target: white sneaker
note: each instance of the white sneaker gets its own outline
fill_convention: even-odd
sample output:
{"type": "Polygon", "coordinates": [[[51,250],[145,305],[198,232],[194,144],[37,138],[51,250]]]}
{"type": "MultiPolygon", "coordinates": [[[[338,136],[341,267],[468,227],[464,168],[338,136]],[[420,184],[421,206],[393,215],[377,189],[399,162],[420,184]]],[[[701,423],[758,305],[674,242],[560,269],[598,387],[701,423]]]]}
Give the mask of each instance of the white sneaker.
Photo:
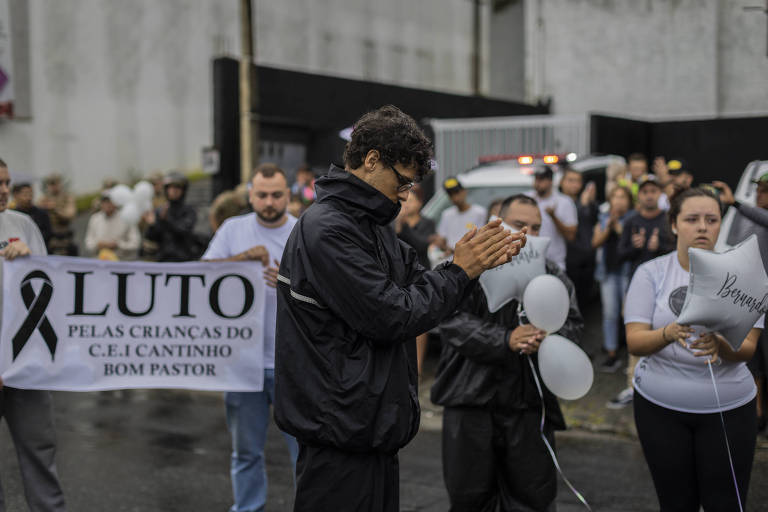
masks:
{"type": "Polygon", "coordinates": [[[633,388],[630,387],[623,390],[615,397],[606,403],[606,407],[612,409],[621,409],[632,403],[634,391],[633,388]]]}

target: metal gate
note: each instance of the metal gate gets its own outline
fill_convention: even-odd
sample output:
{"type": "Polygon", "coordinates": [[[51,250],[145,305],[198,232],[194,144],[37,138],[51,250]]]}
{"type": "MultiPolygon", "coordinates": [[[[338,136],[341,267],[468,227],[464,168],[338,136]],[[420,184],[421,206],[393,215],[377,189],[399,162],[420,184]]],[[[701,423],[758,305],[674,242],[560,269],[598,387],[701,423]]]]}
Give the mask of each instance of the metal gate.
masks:
{"type": "Polygon", "coordinates": [[[427,121],[434,131],[435,157],[437,162],[436,183],[440,183],[448,176],[459,174],[477,165],[479,157],[484,156],[506,154],[558,154],[574,152],[580,155],[588,152],[590,147],[589,134],[589,117],[585,116],[524,116],[489,118],[455,119],[431,119],[427,121]]]}

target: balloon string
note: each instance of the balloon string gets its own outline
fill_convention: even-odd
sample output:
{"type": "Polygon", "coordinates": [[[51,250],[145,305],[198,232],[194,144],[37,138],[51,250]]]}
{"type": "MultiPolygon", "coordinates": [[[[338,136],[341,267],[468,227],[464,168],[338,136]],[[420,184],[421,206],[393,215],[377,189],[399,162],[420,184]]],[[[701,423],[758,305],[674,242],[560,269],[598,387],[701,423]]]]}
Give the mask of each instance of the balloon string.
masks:
{"type": "Polygon", "coordinates": [[[718,408],[725,441],[730,467],[739,507],[740,512],[743,512],[742,501],[740,494],[730,448],[723,414],[716,382],[712,367],[711,361],[708,360],[707,362],[713,385],[716,400],[718,408]]]}
{"type": "Polygon", "coordinates": [[[560,466],[557,458],[544,432],[545,418],[546,412],[543,392],[533,363],[530,355],[526,354],[530,366],[533,374],[536,385],[541,401],[542,413],[541,411],[540,430],[541,437],[544,442],[556,468],[561,477],[573,493],[583,504],[587,510],[592,511],[591,507],[581,493],[572,485],[563,472],[560,466]]]}

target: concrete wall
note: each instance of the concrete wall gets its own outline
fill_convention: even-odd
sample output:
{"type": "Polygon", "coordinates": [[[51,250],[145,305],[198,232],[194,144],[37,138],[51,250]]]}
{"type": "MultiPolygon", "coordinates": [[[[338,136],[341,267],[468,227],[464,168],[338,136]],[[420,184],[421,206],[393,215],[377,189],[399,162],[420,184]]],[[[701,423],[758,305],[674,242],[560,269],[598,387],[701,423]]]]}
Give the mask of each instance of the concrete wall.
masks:
{"type": "Polygon", "coordinates": [[[518,101],[523,101],[526,95],[525,64],[525,28],[524,5],[523,0],[510,0],[493,9],[491,15],[489,39],[489,68],[490,92],[491,96],[518,101]]]}
{"type": "MultiPolygon", "coordinates": [[[[28,0],[29,87],[30,117],[0,123],[0,155],[17,175],[38,178],[54,170],[64,173],[75,192],[96,190],[104,177],[127,180],[161,168],[199,169],[201,148],[212,143],[212,57],[239,53],[239,2],[235,0],[28,0]]],[[[254,0],[257,62],[275,67],[469,94],[471,85],[472,4],[466,0],[254,0]]],[[[489,25],[489,7],[484,7],[483,25],[489,25]]],[[[487,44],[483,54],[487,64],[487,44]]]]}
{"type": "Polygon", "coordinates": [[[131,178],[140,176],[154,169],[200,167],[200,149],[211,141],[211,58],[223,47],[236,48],[237,5],[233,2],[209,2],[205,0],[132,0],[128,2],[101,0],[60,1],[56,0],[31,0],[29,4],[31,99],[31,119],[0,123],[0,153],[13,172],[39,177],[55,170],[64,173],[74,191],[97,190],[103,177],[131,178]]]}
{"type": "MultiPolygon", "coordinates": [[[[289,0],[272,1],[260,0],[256,3],[257,59],[261,64],[302,71],[457,93],[471,93],[472,19],[472,1],[464,0],[289,0]]],[[[484,2],[482,19],[485,32],[490,20],[488,3],[484,2]]],[[[487,47],[484,47],[484,67],[487,71],[487,47]]]]}
{"type": "Polygon", "coordinates": [[[551,96],[556,113],[577,113],[597,111],[623,115],[655,118],[755,114],[768,113],[768,59],[765,55],[766,35],[766,19],[763,13],[743,11],[744,2],[729,0],[525,0],[527,101],[551,96]]]}
{"type": "Polygon", "coordinates": [[[765,1],[744,0],[739,2],[720,0],[719,19],[720,30],[718,40],[720,53],[718,61],[718,72],[720,88],[718,99],[720,111],[730,115],[763,113],[768,115],[768,15],[758,11],[745,11],[741,6],[766,6],[765,1]]]}
{"type": "MultiPolygon", "coordinates": [[[[221,54],[239,54],[239,3],[234,0],[28,0],[28,118],[0,123],[0,155],[15,171],[38,178],[56,169],[66,174],[75,192],[94,190],[105,176],[129,179],[156,169],[200,167],[200,149],[212,142],[211,59],[221,54]]],[[[490,95],[533,102],[552,96],[555,113],[601,112],[648,118],[759,114],[768,113],[768,60],[765,56],[766,18],[763,13],[742,11],[745,2],[729,0],[514,0],[495,3],[502,8],[492,16],[490,2],[483,2],[482,90],[490,95]]],[[[458,93],[471,93],[472,2],[465,0],[254,0],[257,63],[276,67],[458,93]]]]}

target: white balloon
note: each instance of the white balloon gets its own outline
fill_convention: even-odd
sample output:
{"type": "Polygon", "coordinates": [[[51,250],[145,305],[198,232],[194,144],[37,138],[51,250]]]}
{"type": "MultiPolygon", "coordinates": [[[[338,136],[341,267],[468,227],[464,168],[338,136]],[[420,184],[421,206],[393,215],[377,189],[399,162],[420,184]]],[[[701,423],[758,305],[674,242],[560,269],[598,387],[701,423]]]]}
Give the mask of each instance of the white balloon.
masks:
{"type": "Polygon", "coordinates": [[[538,360],[539,372],[546,387],[554,394],[560,398],[570,400],[575,400],[584,396],[591,388],[594,377],[594,371],[589,358],[580,347],[571,341],[559,335],[549,335],[541,343],[538,353],[538,360]]]}
{"type": "Polygon", "coordinates": [[[123,184],[119,184],[109,189],[108,193],[111,201],[118,207],[122,207],[129,203],[133,198],[133,191],[127,186],[123,184]]]}
{"type": "MultiPolygon", "coordinates": [[[[533,278],[545,273],[545,257],[550,241],[548,237],[541,237],[527,236],[527,243],[520,253],[509,262],[484,272],[479,279],[479,283],[485,294],[490,312],[495,312],[514,299],[521,300],[526,287],[533,278]]],[[[501,224],[506,229],[511,229],[507,225],[501,224]]]]}
{"type": "Polygon", "coordinates": [[[756,235],[751,236],[730,250],[720,253],[694,248],[689,248],[690,276],[688,288],[683,306],[677,320],[678,324],[704,326],[707,330],[721,333],[735,350],[739,349],[745,338],[760,316],[764,315],[768,306],[768,279],[762,260],[756,235]]]}
{"type": "Polygon", "coordinates": [[[567,318],[570,305],[569,295],[565,284],[556,276],[545,274],[532,279],[523,293],[523,307],[531,324],[548,333],[557,332],[564,324],[567,318]]]}
{"type": "Polygon", "coordinates": [[[140,181],[134,185],[133,192],[135,197],[139,199],[150,200],[154,197],[154,188],[152,184],[146,181],[140,181]]]}
{"type": "Polygon", "coordinates": [[[132,226],[138,224],[141,217],[141,213],[140,208],[136,201],[131,201],[123,206],[120,210],[119,214],[121,219],[128,224],[132,226]]]}

